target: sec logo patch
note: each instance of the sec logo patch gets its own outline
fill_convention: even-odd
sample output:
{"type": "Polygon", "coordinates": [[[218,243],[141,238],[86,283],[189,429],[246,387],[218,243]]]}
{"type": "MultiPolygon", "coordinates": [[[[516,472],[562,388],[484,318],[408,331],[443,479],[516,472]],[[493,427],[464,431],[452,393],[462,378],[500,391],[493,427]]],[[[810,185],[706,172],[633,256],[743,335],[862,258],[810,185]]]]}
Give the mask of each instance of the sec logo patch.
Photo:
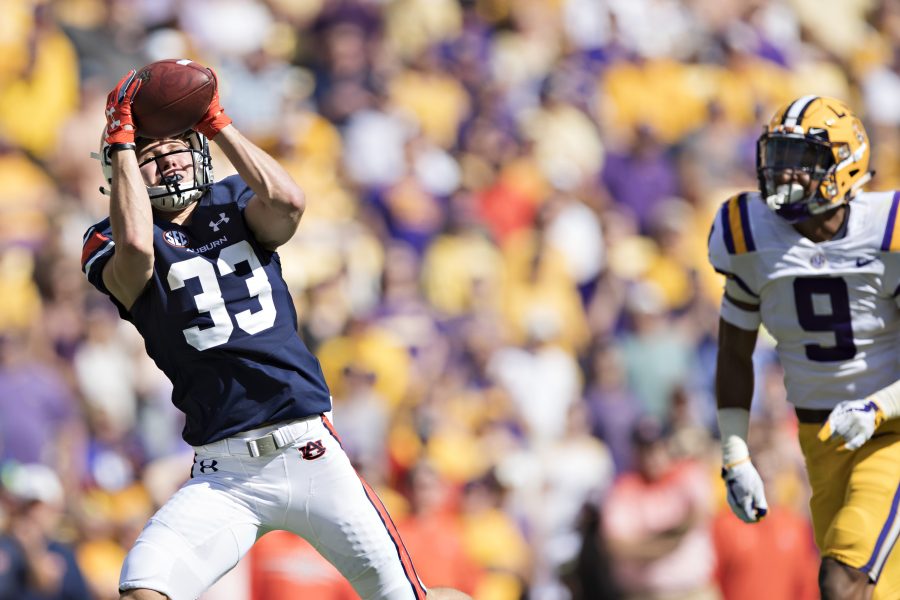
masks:
{"type": "Polygon", "coordinates": [[[182,232],[172,230],[174,231],[166,231],[163,235],[164,240],[170,245],[176,247],[186,247],[188,243],[188,239],[186,235],[182,232]]]}

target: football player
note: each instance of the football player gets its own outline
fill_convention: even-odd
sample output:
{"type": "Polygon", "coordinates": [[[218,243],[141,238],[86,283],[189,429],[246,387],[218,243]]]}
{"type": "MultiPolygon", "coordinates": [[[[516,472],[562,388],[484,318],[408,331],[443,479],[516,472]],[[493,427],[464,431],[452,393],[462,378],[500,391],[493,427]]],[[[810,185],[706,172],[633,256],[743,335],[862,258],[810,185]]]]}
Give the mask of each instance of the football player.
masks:
{"type": "Polygon", "coordinates": [[[799,438],[812,491],[810,505],[816,540],[822,557],[818,581],[823,599],[900,599],[900,552],[891,552],[900,532],[900,419],[900,387],[897,382],[900,356],[900,192],[863,192],[871,176],[869,140],[861,122],[842,101],[813,95],[798,98],[777,111],[759,139],[757,149],[758,192],[740,193],[724,203],[716,216],[709,239],[709,258],[715,269],[726,276],[720,319],[716,385],[719,424],[723,449],[723,474],[732,511],[746,523],[762,520],[768,509],[761,480],[749,456],[747,438],[753,383],[752,357],[761,323],[775,337],[789,402],[794,405],[799,422],[799,438]]]}
{"type": "Polygon", "coordinates": [[[276,529],[291,531],[305,538],[348,579],[363,599],[468,598],[452,589],[426,591],[387,512],[370,487],[354,471],[330,422],[331,398],[319,364],[297,334],[297,317],[276,249],[294,235],[306,204],[302,190],[273,158],[240,134],[223,111],[216,93],[204,118],[184,135],[172,139],[148,140],[136,137],[130,106],[141,84],[132,70],[107,97],[107,123],[99,155],[109,187],[111,216],[90,228],[84,238],[82,262],[86,276],[143,335],[148,353],[173,383],[173,403],[187,415],[183,437],[196,451],[190,480],[152,517],[125,559],[119,582],[121,598],[192,600],[233,567],[265,531],[276,529]],[[208,140],[215,140],[239,174],[214,182],[208,140]]]}

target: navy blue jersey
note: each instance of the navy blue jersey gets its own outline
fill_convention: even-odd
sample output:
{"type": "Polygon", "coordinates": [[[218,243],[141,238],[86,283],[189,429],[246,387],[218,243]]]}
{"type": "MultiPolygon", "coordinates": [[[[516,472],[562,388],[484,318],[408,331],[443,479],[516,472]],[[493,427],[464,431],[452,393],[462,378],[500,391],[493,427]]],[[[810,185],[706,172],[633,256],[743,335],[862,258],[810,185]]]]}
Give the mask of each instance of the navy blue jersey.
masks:
{"type": "Polygon", "coordinates": [[[279,255],[260,246],[244,220],[243,211],[253,193],[242,179],[235,175],[213,185],[199,201],[187,223],[179,225],[154,216],[154,269],[148,284],[129,311],[116,300],[103,284],[102,271],[115,249],[109,218],[86,231],[81,265],[91,284],[112,299],[122,317],[134,324],[143,337],[148,354],[173,383],[173,403],[187,415],[183,439],[196,447],[261,425],[300,418],[331,410],[330,395],[318,361],[298,336],[295,307],[281,272],[279,255]]]}

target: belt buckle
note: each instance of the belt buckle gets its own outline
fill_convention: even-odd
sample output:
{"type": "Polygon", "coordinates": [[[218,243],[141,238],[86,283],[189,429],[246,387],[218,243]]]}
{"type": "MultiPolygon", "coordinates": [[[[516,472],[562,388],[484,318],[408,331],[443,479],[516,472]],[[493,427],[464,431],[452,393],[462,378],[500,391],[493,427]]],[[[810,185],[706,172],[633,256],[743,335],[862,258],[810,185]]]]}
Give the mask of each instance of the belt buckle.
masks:
{"type": "Polygon", "coordinates": [[[281,428],[273,431],[261,437],[246,441],[250,456],[255,458],[273,452],[290,444],[294,441],[290,435],[286,436],[281,428]]]}
{"type": "Polygon", "coordinates": [[[292,442],[285,438],[290,436],[285,436],[284,428],[279,428],[269,433],[272,439],[276,449],[282,448],[290,444],[292,442]]]}
{"type": "Polygon", "coordinates": [[[246,443],[251,457],[255,458],[272,452],[278,449],[278,446],[275,440],[271,434],[266,435],[256,439],[248,440],[246,443]]]}

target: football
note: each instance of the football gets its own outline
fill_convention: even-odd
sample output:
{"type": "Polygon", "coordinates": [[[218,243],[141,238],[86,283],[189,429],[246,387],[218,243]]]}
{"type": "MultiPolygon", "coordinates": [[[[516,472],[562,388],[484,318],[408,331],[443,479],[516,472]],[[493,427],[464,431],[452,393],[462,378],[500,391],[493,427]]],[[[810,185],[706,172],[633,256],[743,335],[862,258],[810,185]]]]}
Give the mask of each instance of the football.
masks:
{"type": "Polygon", "coordinates": [[[189,129],[201,119],[209,106],[216,89],[216,81],[210,70],[200,64],[187,59],[165,59],[148,64],[140,69],[136,76],[142,80],[141,86],[134,97],[132,112],[138,136],[157,139],[175,136],[189,129]]]}

